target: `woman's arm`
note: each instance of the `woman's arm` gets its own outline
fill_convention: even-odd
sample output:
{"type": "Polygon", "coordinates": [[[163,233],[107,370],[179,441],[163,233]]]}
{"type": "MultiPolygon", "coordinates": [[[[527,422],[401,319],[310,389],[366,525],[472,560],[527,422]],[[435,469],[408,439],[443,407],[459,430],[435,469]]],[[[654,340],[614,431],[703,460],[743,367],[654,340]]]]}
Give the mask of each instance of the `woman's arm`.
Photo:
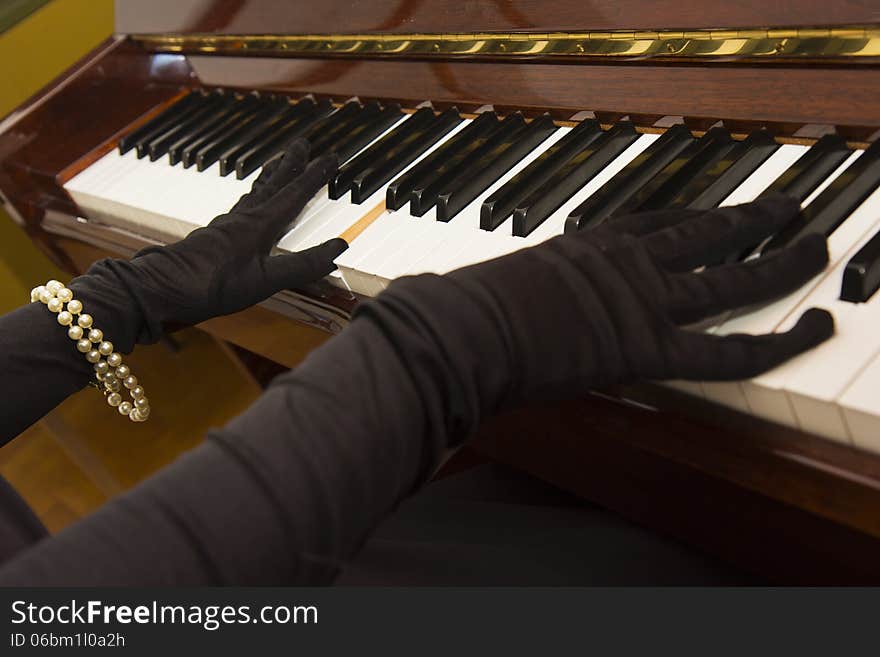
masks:
{"type": "MultiPolygon", "coordinates": [[[[308,162],[308,143],[295,141],[282,158],[264,167],[251,192],[243,197],[230,212],[213,220],[209,226],[193,231],[187,238],[170,246],[146,248],[129,261],[108,259],[93,264],[86,274],[72,281],[69,287],[117,352],[127,355],[137,344],[156,342],[168,327],[190,325],[258,303],[280,290],[319,279],[334,269],[333,261],[348,245],[337,239],[297,254],[269,256],[272,247],[301,211],[304,205],[325,183],[336,167],[333,155],[308,162]]],[[[0,318],[0,370],[5,378],[0,416],[0,445],[4,444],[95,378],[91,367],[45,304],[34,302],[0,318]]]]}
{"type": "MultiPolygon", "coordinates": [[[[0,406],[0,446],[11,440],[69,396],[95,380],[93,368],[76,349],[76,343],[67,336],[67,327],[58,324],[55,314],[48,311],[44,304],[36,302],[21,307],[0,317],[0,367],[4,380],[2,387],[3,402],[0,406]]],[[[75,296],[82,301],[87,312],[96,318],[96,323],[113,342],[116,350],[128,354],[134,346],[137,329],[141,322],[137,307],[131,303],[107,303],[121,296],[115,292],[107,296],[101,292],[102,285],[99,279],[86,280],[82,277],[75,296]]]]}
{"type": "Polygon", "coordinates": [[[397,281],[375,301],[365,305],[347,330],[314,352],[300,367],[278,378],[253,406],[195,450],[96,513],[18,557],[0,571],[1,584],[308,584],[329,582],[364,541],[373,527],[431,473],[443,450],[470,437],[483,417],[528,399],[575,397],[598,385],[637,378],[739,378],[767,369],[829,337],[834,327],[827,312],[811,310],[791,332],[770,336],[713,338],[681,330],[676,324],[729,308],[762,301],[791,291],[821,270],[827,261],[823,238],[813,236],[761,262],[689,273],[702,264],[718,261],[722,251],[737,252],[792,218],[797,205],[779,199],[695,216],[687,213],[659,213],[623,218],[607,229],[554,239],[537,247],[441,277],[423,276],[397,281]]]}

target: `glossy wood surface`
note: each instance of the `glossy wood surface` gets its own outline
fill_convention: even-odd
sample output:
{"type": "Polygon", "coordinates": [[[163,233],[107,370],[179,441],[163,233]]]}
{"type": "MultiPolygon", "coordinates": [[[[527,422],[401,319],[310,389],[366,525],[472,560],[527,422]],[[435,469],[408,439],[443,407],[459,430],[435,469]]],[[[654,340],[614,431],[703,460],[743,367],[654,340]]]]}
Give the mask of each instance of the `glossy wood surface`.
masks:
{"type": "Polygon", "coordinates": [[[257,78],[263,86],[298,93],[318,93],[340,98],[351,96],[392,98],[411,103],[430,99],[436,103],[475,107],[485,104],[521,109],[589,110],[611,114],[673,115],[801,124],[822,123],[878,127],[880,123],[876,91],[880,86],[880,68],[840,69],[744,67],[708,67],[538,64],[520,65],[503,63],[359,61],[328,61],[192,56],[189,61],[204,84],[246,87],[257,78]]]}
{"type": "Polygon", "coordinates": [[[780,584],[880,584],[880,541],[876,532],[879,503],[878,478],[863,473],[876,467],[877,457],[859,453],[860,467],[853,471],[829,468],[829,462],[808,455],[811,438],[800,436],[786,438],[769,428],[772,440],[766,439],[759,422],[750,422],[755,433],[727,430],[719,423],[699,422],[676,411],[656,412],[594,397],[571,403],[528,408],[489,421],[477,439],[474,447],[492,458],[520,468],[607,507],[639,523],[685,541],[780,584]],[[766,478],[766,486],[755,485],[755,478],[766,478]]]}
{"type": "Polygon", "coordinates": [[[673,0],[646,2],[642,0],[464,0],[457,2],[441,2],[426,0],[327,0],[315,3],[297,0],[116,0],[116,31],[124,33],[216,33],[239,34],[282,33],[373,33],[488,31],[618,30],[687,29],[712,28],[851,25],[880,22],[880,6],[867,0],[804,0],[781,2],[746,0],[701,2],[673,0]]]}

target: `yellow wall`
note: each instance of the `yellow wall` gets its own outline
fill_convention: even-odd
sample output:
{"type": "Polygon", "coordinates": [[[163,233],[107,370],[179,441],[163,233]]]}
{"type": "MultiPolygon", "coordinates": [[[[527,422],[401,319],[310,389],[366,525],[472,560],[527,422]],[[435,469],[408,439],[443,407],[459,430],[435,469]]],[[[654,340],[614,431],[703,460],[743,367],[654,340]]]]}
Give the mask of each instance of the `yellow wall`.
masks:
{"type": "MultiPolygon", "coordinates": [[[[4,116],[111,34],[113,30],[113,0],[54,0],[0,36],[0,116],[4,116]]],[[[7,215],[0,211],[0,313],[6,312],[26,301],[27,292],[36,284],[60,275],[7,215]]]]}

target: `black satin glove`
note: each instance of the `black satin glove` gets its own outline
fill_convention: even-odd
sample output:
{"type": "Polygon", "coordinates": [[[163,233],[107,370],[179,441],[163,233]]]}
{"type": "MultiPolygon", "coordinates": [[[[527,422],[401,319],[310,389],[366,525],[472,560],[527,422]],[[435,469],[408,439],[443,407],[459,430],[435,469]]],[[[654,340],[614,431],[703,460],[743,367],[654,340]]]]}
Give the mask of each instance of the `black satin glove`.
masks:
{"type": "Polygon", "coordinates": [[[328,181],[338,166],[332,153],[310,161],[307,141],[299,140],[291,145],[282,157],[266,165],[251,189],[229,212],[214,219],[208,226],[195,230],[184,239],[171,245],[149,247],[137,253],[130,261],[105,260],[95,263],[84,276],[71,283],[70,287],[79,295],[81,289],[118,300],[118,307],[137,319],[135,333],[126,340],[116,332],[116,346],[130,351],[132,340],[141,343],[155,342],[167,328],[195,324],[213,317],[238,311],[264,300],[280,290],[295,287],[320,279],[335,269],[333,260],[348,247],[344,240],[334,239],[302,252],[282,255],[270,255],[272,248],[293,223],[305,205],[328,181]]]}
{"type": "MultiPolygon", "coordinates": [[[[810,309],[788,333],[718,336],[681,327],[734,308],[770,301],[798,288],[823,269],[828,260],[824,237],[815,234],[771,255],[745,263],[706,267],[761,241],[784,226],[799,210],[797,202],[778,196],[744,205],[702,212],[683,210],[652,212],[616,218],[594,230],[560,236],[535,247],[450,273],[445,285],[430,275],[397,280],[375,303],[385,308],[362,308],[385,323],[400,318],[436,345],[430,349],[453,360],[445,370],[455,374],[449,395],[447,417],[474,418],[523,401],[577,397],[596,387],[642,379],[734,380],[754,376],[822,342],[833,334],[833,318],[824,310],[810,309]]],[[[410,362],[428,359],[427,353],[403,355],[410,362]]],[[[417,378],[434,369],[428,366],[412,373],[417,378]]]]}

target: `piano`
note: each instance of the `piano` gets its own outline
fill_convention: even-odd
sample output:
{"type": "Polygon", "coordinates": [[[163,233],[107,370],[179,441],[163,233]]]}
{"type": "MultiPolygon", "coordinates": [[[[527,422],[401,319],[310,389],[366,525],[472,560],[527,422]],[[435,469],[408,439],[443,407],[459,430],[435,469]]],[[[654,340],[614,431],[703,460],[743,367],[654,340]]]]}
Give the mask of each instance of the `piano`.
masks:
{"type": "Polygon", "coordinates": [[[280,293],[262,305],[202,327],[262,359],[289,366],[298,348],[343,329],[355,307],[403,275],[444,272],[530,246],[559,234],[592,228],[625,212],[672,207],[711,209],[782,191],[802,202],[801,216],[781,232],[740,259],[780,247],[811,231],[827,235],[831,259],[826,270],[796,293],[769,305],[726,314],[698,328],[717,333],[783,331],[809,306],[825,307],[835,315],[838,333],[833,341],[753,380],[727,383],[661,382],[598,391],[581,401],[527,407],[486,422],[474,448],[778,583],[863,584],[880,582],[880,167],[880,10],[859,3],[671,2],[472,1],[454,7],[411,0],[307,3],[264,0],[180,0],[145,3],[119,0],[116,33],[0,123],[0,202],[57,265],[77,273],[101,256],[127,257],[148,244],[174,242],[228,209],[292,138],[307,138],[314,153],[337,152],[341,170],[279,241],[278,251],[298,251],[339,235],[351,243],[334,273],[315,285],[280,293]]]}

